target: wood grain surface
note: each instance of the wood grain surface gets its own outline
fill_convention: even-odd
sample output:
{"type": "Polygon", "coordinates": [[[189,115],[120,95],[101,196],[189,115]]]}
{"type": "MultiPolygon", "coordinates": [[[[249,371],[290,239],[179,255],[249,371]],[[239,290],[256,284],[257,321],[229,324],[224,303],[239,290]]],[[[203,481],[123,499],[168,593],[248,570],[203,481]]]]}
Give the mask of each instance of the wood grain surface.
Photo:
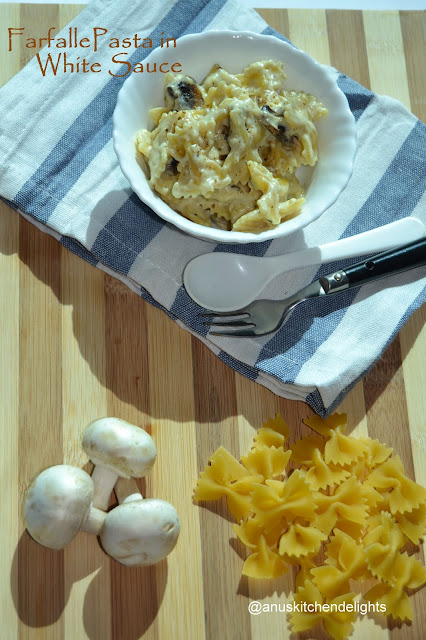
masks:
{"type": "MultiPolygon", "coordinates": [[[[291,601],[292,577],[264,583],[240,577],[245,550],[235,541],[230,520],[223,502],[204,508],[193,506],[191,496],[199,472],[218,445],[224,445],[237,457],[248,451],[254,429],[277,411],[288,420],[295,435],[301,434],[301,419],[313,413],[304,403],[280,399],[267,390],[233,372],[196,339],[182,330],[159,310],[147,304],[115,280],[76,257],[0,203],[0,407],[2,438],[1,452],[0,640],[28,639],[83,640],[166,640],[278,640],[292,637],[282,612],[250,617],[246,606],[254,599],[272,603],[291,601]],[[167,560],[151,568],[126,568],[106,557],[94,536],[80,533],[64,551],[52,551],[39,546],[26,534],[21,517],[22,496],[32,479],[42,468],[63,462],[92,469],[79,445],[81,431],[88,422],[102,415],[114,415],[149,428],[158,446],[158,463],[141,486],[144,495],[164,498],[176,504],[183,526],[178,546],[167,560]]],[[[331,64],[373,90],[396,97],[424,121],[426,117],[425,14],[418,12],[374,12],[306,10],[261,10],[262,17],[321,62],[331,64]]],[[[353,390],[338,409],[348,413],[350,432],[380,438],[400,454],[410,477],[426,485],[425,388],[426,337],[423,308],[411,318],[377,364],[353,390]]],[[[47,26],[62,27],[80,11],[82,6],[0,4],[0,85],[14,75],[35,50],[7,50],[7,26],[31,26],[32,35],[45,35],[47,26]]],[[[412,625],[381,624],[366,616],[357,620],[353,637],[357,640],[422,640],[425,636],[426,620],[425,589],[411,596],[415,615],[412,625]]],[[[322,633],[300,634],[301,639],[326,637],[322,633]]]]}

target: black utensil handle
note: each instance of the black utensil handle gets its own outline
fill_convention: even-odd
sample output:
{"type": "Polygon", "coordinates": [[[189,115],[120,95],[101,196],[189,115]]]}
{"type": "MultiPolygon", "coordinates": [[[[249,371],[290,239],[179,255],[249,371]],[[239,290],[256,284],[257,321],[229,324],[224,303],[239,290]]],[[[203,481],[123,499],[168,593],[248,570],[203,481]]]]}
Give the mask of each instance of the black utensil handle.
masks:
{"type": "Polygon", "coordinates": [[[354,287],[426,264],[426,237],[403,246],[396,249],[389,250],[323,277],[319,278],[319,282],[326,294],[334,294],[349,288],[354,287]]]}
{"type": "Polygon", "coordinates": [[[349,287],[353,287],[420,266],[426,264],[426,237],[401,247],[384,252],[344,269],[344,271],[349,282],[349,287]]]}

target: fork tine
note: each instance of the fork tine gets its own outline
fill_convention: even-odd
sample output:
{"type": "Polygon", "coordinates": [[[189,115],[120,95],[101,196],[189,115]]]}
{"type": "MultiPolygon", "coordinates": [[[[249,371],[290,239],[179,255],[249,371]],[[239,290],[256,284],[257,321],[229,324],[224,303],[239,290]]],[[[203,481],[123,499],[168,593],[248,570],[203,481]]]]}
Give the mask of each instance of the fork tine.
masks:
{"type": "Polygon", "coordinates": [[[230,337],[252,337],[256,335],[253,329],[254,325],[252,327],[248,327],[250,326],[240,328],[238,327],[230,327],[223,331],[209,331],[209,335],[225,337],[229,336],[230,337]]]}
{"type": "Polygon", "coordinates": [[[253,322],[241,318],[236,320],[229,320],[217,321],[213,320],[202,323],[207,326],[219,326],[217,327],[227,326],[234,327],[232,326],[238,327],[253,326],[253,322]]]}
{"type": "Polygon", "coordinates": [[[249,315],[247,311],[240,310],[242,311],[239,311],[221,312],[209,311],[197,314],[202,318],[207,317],[228,317],[232,318],[240,316],[247,316],[249,315]]]}

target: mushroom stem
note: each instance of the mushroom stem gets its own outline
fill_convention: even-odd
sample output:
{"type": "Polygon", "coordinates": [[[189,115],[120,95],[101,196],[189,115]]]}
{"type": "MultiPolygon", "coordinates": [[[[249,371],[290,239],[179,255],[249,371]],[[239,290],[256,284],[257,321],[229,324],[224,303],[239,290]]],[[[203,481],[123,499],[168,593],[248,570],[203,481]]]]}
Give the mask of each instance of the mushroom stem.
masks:
{"type": "Polygon", "coordinates": [[[95,466],[91,477],[94,485],[94,489],[93,506],[103,511],[107,511],[111,494],[118,477],[118,474],[114,471],[102,466],[95,466]]]}
{"type": "Polygon", "coordinates": [[[81,526],[81,530],[91,534],[99,535],[105,520],[107,514],[103,511],[95,507],[91,507],[86,517],[81,526]]]}
{"type": "Polygon", "coordinates": [[[89,424],[84,430],[82,436],[82,447],[95,466],[92,478],[95,489],[93,505],[98,508],[107,511],[110,495],[119,476],[125,478],[145,476],[152,467],[156,458],[156,451],[155,444],[151,437],[145,430],[117,418],[101,418],[89,424]]]}
{"type": "Polygon", "coordinates": [[[126,503],[143,499],[136,482],[133,478],[125,478],[119,477],[115,485],[114,489],[117,499],[120,504],[126,503]]]}

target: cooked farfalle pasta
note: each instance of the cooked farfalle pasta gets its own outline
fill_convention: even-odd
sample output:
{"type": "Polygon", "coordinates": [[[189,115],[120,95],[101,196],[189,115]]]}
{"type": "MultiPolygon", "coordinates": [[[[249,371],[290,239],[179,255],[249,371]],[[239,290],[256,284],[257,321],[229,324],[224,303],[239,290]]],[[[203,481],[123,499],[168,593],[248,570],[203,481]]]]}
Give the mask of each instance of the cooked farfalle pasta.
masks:
{"type": "Polygon", "coordinates": [[[152,108],[150,115],[156,126],[153,131],[141,130],[137,136],[137,148],[146,159],[149,167],[149,184],[172,209],[196,223],[206,226],[214,226],[222,229],[257,233],[276,226],[299,213],[304,201],[304,191],[295,173],[301,165],[314,166],[318,159],[317,131],[314,122],[325,115],[327,110],[321,102],[311,95],[282,88],[286,77],[282,62],[267,60],[250,64],[241,74],[232,75],[216,64],[199,86],[190,76],[168,73],[165,80],[165,107],[152,108]]]}
{"type": "MultiPolygon", "coordinates": [[[[407,589],[417,589],[426,582],[426,570],[418,560],[404,550],[408,541],[418,545],[426,531],[426,490],[406,477],[401,460],[386,445],[370,438],[355,438],[345,434],[346,418],[345,414],[335,414],[324,421],[316,415],[303,422],[317,433],[302,438],[288,446],[289,428],[279,415],[267,422],[255,435],[252,448],[241,464],[221,447],[210,459],[210,464],[201,475],[195,491],[195,500],[215,499],[227,495],[228,504],[237,521],[233,529],[239,539],[250,551],[241,571],[250,578],[279,578],[295,565],[299,568],[295,578],[295,602],[308,602],[335,605],[353,602],[352,581],[377,581],[364,596],[365,600],[380,604],[390,617],[411,620],[413,615],[407,589]]],[[[308,630],[320,622],[335,640],[343,640],[351,631],[355,614],[342,609],[331,612],[294,612],[290,618],[293,632],[308,630]]]]}

